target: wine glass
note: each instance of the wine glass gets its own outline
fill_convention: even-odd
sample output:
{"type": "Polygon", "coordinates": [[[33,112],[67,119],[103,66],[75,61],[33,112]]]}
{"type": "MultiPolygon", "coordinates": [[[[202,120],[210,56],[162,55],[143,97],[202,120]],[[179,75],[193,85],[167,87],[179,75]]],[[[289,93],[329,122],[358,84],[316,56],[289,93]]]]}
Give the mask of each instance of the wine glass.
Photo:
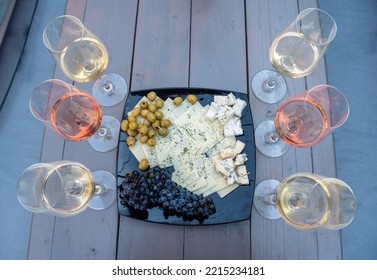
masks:
{"type": "Polygon", "coordinates": [[[277,180],[273,179],[264,180],[257,185],[254,195],[254,206],[257,212],[263,217],[267,219],[277,219],[281,218],[289,225],[300,230],[311,230],[320,228],[324,228],[334,230],[341,229],[349,225],[352,221],[354,217],[356,208],[356,200],[352,189],[344,182],[335,178],[329,178],[320,175],[308,173],[297,173],[288,177],[281,182],[277,180]]]}
{"type": "Polygon", "coordinates": [[[326,12],[317,8],[309,8],[302,11],[272,42],[269,52],[269,58],[272,65],[279,73],[269,70],[264,70],[256,74],[252,81],[252,90],[257,98],[262,102],[270,104],[279,102],[285,96],[286,90],[286,84],[283,78],[280,74],[291,78],[298,78],[303,77],[311,73],[315,68],[320,60],[324,55],[329,45],[336,35],[337,27],[333,18],[326,12]]]}
{"type": "Polygon", "coordinates": [[[111,206],[116,200],[117,195],[116,188],[116,178],[110,173],[103,170],[92,172],[86,167],[78,162],[70,161],[57,161],[48,163],[40,163],[29,166],[21,175],[17,186],[17,192],[18,200],[25,209],[35,213],[45,213],[57,216],[64,217],[76,215],[82,212],[88,207],[95,210],[104,210],[111,206]]]}
{"type": "Polygon", "coordinates": [[[263,154],[270,157],[278,157],[284,154],[288,149],[288,145],[301,148],[311,147],[321,141],[346,121],[349,115],[349,105],[347,99],[337,88],[327,85],[318,85],[310,90],[302,92],[295,96],[287,99],[279,106],[274,117],[274,121],[270,120],[265,121],[258,125],[255,131],[255,143],[258,150],[263,154]]]}
{"type": "Polygon", "coordinates": [[[127,85],[124,79],[119,75],[114,73],[102,75],[108,66],[109,56],[105,46],[96,35],[91,32],[78,18],[70,15],[64,15],[56,18],[49,23],[45,28],[43,34],[43,41],[50,53],[65,75],[74,81],[82,83],[98,79],[94,84],[92,94],[102,106],[114,106],[120,103],[127,95],[127,85]]]}
{"type": "Polygon", "coordinates": [[[56,79],[52,79],[40,83],[34,90],[31,95],[29,102],[31,112],[35,117],[49,127],[59,136],[66,140],[73,141],[81,141],[87,138],[89,143],[95,150],[103,152],[109,151],[115,149],[118,144],[118,139],[120,128],[119,120],[109,116],[103,116],[101,107],[93,96],[63,81],[56,79]]]}

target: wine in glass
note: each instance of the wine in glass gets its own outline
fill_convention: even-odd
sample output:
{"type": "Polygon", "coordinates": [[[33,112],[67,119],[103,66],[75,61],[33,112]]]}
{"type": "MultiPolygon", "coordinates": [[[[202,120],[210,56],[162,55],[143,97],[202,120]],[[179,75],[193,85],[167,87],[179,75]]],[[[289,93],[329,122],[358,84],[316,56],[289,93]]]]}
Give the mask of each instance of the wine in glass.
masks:
{"type": "Polygon", "coordinates": [[[289,225],[300,230],[311,230],[320,228],[324,228],[334,230],[341,229],[349,225],[352,221],[354,217],[356,209],[356,200],[352,189],[344,182],[335,178],[329,178],[320,175],[308,173],[297,173],[288,177],[281,182],[274,179],[264,180],[257,185],[254,195],[254,206],[257,212],[263,217],[267,219],[277,219],[281,218],[289,225]]]}
{"type": "Polygon", "coordinates": [[[113,150],[118,146],[119,122],[117,119],[115,124],[110,121],[103,121],[107,116],[102,116],[102,110],[99,104],[93,96],[63,81],[56,79],[52,79],[40,83],[34,90],[31,95],[29,102],[31,112],[35,117],[49,127],[59,136],[66,140],[73,141],[81,141],[88,138],[89,143],[95,150],[103,152],[113,150]]]}
{"type": "Polygon", "coordinates": [[[320,9],[314,8],[310,8],[302,11],[272,42],[269,52],[269,58],[271,63],[279,74],[274,71],[268,70],[263,70],[255,75],[252,82],[252,90],[258,99],[265,103],[271,104],[279,102],[284,96],[286,92],[286,85],[282,75],[292,78],[298,78],[303,77],[311,73],[324,55],[329,45],[336,35],[337,27],[333,18],[326,12],[320,9]]]}
{"type": "Polygon", "coordinates": [[[108,66],[109,58],[108,52],[105,46],[96,35],[89,30],[78,18],[70,15],[64,15],[56,18],[49,23],[45,28],[43,34],[43,40],[45,45],[58,65],[59,65],[65,75],[74,81],[82,83],[92,81],[97,79],[93,87],[93,95],[102,106],[113,106],[118,104],[127,96],[127,85],[124,79],[118,74],[103,74],[108,66]]]}
{"type": "Polygon", "coordinates": [[[44,213],[62,217],[77,215],[89,207],[95,210],[103,210],[111,206],[116,200],[117,195],[116,188],[116,178],[110,173],[103,170],[92,172],[86,167],[78,162],[68,161],[57,161],[55,162],[34,164],[25,170],[20,177],[17,187],[17,192],[18,200],[25,209],[35,213],[44,213]]]}
{"type": "Polygon", "coordinates": [[[305,91],[284,101],[278,108],[273,121],[269,120],[263,122],[256,128],[255,135],[255,141],[257,149],[263,154],[270,157],[278,157],[285,153],[288,149],[288,145],[301,148],[311,147],[320,142],[337,128],[341,126],[347,119],[349,115],[349,105],[347,99],[337,88],[327,85],[319,85],[308,91],[305,91]]]}

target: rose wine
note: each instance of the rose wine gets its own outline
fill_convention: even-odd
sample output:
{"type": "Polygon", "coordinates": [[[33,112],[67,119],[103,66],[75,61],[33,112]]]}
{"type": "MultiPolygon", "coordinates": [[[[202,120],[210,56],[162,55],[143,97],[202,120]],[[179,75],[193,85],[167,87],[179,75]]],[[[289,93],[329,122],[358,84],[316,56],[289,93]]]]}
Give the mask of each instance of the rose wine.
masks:
{"type": "Polygon", "coordinates": [[[49,175],[44,183],[43,192],[43,199],[46,205],[55,215],[62,216],[71,216],[77,214],[87,208],[88,205],[94,195],[95,189],[95,184],[94,179],[89,170],[80,164],[66,161],[63,161],[61,165],[56,167],[56,171],[54,171],[49,175]]]}
{"type": "Polygon", "coordinates": [[[310,147],[318,143],[326,136],[326,132],[328,125],[327,115],[319,104],[310,98],[306,99],[303,95],[288,99],[279,106],[275,115],[274,121],[276,130],[282,139],[288,144],[297,147],[310,147]]]}
{"type": "Polygon", "coordinates": [[[282,182],[279,188],[277,196],[277,207],[283,220],[287,222],[290,225],[298,229],[310,229],[318,227],[320,225],[325,224],[330,215],[331,210],[329,194],[326,186],[320,179],[313,175],[309,174],[305,174],[305,176],[293,176],[282,182]]]}
{"type": "Polygon", "coordinates": [[[294,32],[287,32],[277,37],[273,42],[270,49],[269,55],[271,63],[276,69],[279,72],[291,78],[299,78],[307,75],[313,71],[319,60],[319,53],[316,45],[311,43],[298,33],[294,32]]]}
{"type": "Polygon", "coordinates": [[[100,126],[102,119],[102,111],[100,106],[93,97],[85,93],[77,91],[77,92],[68,93],[60,98],[54,105],[51,111],[51,124],[52,128],[57,134],[65,139],[72,141],[80,141],[88,138],[96,132],[100,126]]]}
{"type": "Polygon", "coordinates": [[[79,82],[86,82],[94,80],[98,78],[105,70],[108,64],[108,54],[106,49],[102,42],[94,38],[85,37],[71,43],[64,49],[60,58],[60,64],[64,73],[73,80],[79,82]]]}

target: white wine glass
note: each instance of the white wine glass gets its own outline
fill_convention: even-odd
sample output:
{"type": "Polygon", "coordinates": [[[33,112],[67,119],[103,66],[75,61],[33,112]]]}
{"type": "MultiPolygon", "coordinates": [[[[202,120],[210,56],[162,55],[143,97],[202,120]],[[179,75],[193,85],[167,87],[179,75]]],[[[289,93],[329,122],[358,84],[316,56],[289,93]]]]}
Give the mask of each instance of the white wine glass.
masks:
{"type": "Polygon", "coordinates": [[[258,125],[255,131],[255,143],[258,150],[263,154],[270,157],[278,157],[284,154],[290,146],[301,148],[311,147],[319,143],[336,129],[343,125],[348,118],[350,109],[348,102],[344,94],[336,88],[328,85],[318,85],[310,90],[302,92],[292,97],[285,100],[278,108],[275,114],[274,120],[267,120],[258,125]]]}
{"type": "Polygon", "coordinates": [[[111,173],[103,170],[92,172],[86,167],[78,162],[70,161],[57,161],[55,162],[34,164],[25,169],[19,179],[17,187],[17,193],[18,199],[22,206],[29,211],[36,213],[44,213],[62,217],[66,217],[76,215],[89,208],[96,210],[103,210],[108,208],[115,202],[117,197],[116,184],[116,179],[111,173]]]}
{"type": "Polygon", "coordinates": [[[320,175],[308,173],[297,173],[288,177],[281,182],[274,179],[265,180],[259,183],[255,189],[254,196],[254,206],[257,212],[263,217],[267,219],[277,219],[282,218],[286,223],[294,228],[301,230],[312,230],[322,228],[336,230],[344,228],[350,224],[354,218],[356,209],[356,200],[352,189],[344,182],[335,178],[329,178],[320,175]]]}
{"type": "Polygon", "coordinates": [[[101,106],[92,95],[74,86],[57,79],[51,79],[43,82],[36,86],[30,97],[29,104],[32,114],[39,120],[54,131],[57,135],[66,140],[77,142],[87,139],[92,148],[97,151],[104,152],[111,151],[117,147],[120,130],[120,124],[118,120],[111,116],[103,116],[101,106]]]}
{"type": "Polygon", "coordinates": [[[269,58],[271,63],[277,72],[270,70],[264,70],[256,74],[252,81],[252,90],[257,98],[262,102],[270,104],[276,103],[282,100],[286,93],[287,89],[285,81],[281,75],[292,78],[300,78],[306,76],[312,72],[318,64],[320,60],[324,55],[329,45],[336,35],[337,27],[334,19],[326,12],[317,8],[310,8],[302,11],[272,42],[269,52],[269,58]]]}
{"type": "Polygon", "coordinates": [[[82,83],[97,80],[94,84],[92,94],[102,106],[114,106],[120,103],[126,97],[128,89],[125,80],[120,75],[113,73],[107,74],[103,74],[108,66],[109,58],[108,52],[103,42],[93,33],[76,17],[69,15],[63,15],[52,20],[45,28],[43,34],[43,41],[50,53],[65,75],[74,81],[82,83]]]}

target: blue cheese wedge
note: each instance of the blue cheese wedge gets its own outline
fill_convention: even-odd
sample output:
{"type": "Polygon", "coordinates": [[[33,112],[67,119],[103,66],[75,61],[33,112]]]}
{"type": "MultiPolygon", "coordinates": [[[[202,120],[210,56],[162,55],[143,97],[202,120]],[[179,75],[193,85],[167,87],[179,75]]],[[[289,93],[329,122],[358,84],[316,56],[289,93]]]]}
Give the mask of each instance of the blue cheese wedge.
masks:
{"type": "Polygon", "coordinates": [[[216,170],[220,173],[226,176],[226,177],[230,176],[231,172],[234,171],[234,164],[232,159],[230,158],[227,159],[219,161],[217,161],[215,167],[216,165],[216,170]]]}
{"type": "Polygon", "coordinates": [[[227,97],[227,105],[231,106],[235,104],[237,100],[234,94],[232,92],[228,94],[227,97]]]}
{"type": "Polygon", "coordinates": [[[220,156],[222,159],[233,158],[237,155],[237,151],[234,149],[228,147],[223,149],[220,152],[220,156]]]}
{"type": "Polygon", "coordinates": [[[236,155],[235,159],[234,160],[234,165],[237,166],[244,165],[245,163],[248,159],[247,154],[245,153],[241,154],[236,155]]]}
{"type": "Polygon", "coordinates": [[[237,167],[235,171],[238,177],[237,183],[241,185],[249,185],[248,173],[245,165],[241,165],[237,167]]]}
{"type": "Polygon", "coordinates": [[[216,95],[214,97],[214,102],[219,105],[224,106],[228,104],[228,96],[216,95]]]}
{"type": "Polygon", "coordinates": [[[209,107],[208,106],[208,111],[206,112],[205,117],[212,122],[216,120],[218,116],[221,106],[218,104],[214,102],[213,101],[209,107]]]}
{"type": "Polygon", "coordinates": [[[243,134],[243,131],[241,121],[237,116],[234,116],[224,124],[224,135],[227,136],[238,136],[243,134]]]}

